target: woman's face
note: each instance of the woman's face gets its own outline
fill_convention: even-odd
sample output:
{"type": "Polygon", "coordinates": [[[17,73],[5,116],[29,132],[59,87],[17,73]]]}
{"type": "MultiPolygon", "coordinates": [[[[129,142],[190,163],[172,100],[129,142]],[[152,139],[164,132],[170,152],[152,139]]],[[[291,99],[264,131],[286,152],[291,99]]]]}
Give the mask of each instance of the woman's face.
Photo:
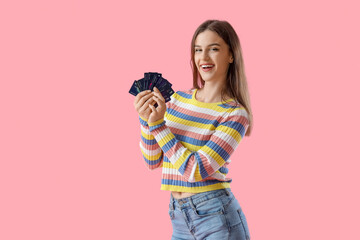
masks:
{"type": "Polygon", "coordinates": [[[209,30],[205,30],[205,31],[197,35],[196,40],[195,39],[194,59],[196,66],[202,78],[205,82],[210,81],[225,81],[228,68],[229,64],[233,61],[232,56],[229,50],[229,47],[219,35],[215,32],[209,30]]]}

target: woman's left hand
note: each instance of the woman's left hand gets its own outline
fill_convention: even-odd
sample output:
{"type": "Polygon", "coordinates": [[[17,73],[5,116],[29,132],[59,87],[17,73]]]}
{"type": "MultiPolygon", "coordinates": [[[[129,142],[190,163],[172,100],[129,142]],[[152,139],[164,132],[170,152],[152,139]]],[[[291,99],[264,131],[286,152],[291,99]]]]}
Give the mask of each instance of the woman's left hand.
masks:
{"type": "Polygon", "coordinates": [[[157,121],[161,119],[164,119],[164,116],[166,111],[166,107],[165,100],[159,90],[155,87],[154,88],[154,95],[152,98],[156,101],[158,105],[156,108],[152,105],[149,105],[150,109],[151,107],[151,112],[149,116],[148,123],[156,122],[157,121]]]}

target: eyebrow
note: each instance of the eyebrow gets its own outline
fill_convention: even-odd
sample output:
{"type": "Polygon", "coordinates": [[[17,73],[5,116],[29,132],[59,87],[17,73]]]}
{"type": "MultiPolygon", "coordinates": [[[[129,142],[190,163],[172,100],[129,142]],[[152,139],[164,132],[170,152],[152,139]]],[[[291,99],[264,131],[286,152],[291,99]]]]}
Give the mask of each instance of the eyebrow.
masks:
{"type": "MultiPolygon", "coordinates": [[[[214,43],[207,45],[210,46],[216,45],[219,46],[221,45],[217,43],[214,43]]],[[[196,45],[193,47],[202,47],[200,45],[196,45]]]]}

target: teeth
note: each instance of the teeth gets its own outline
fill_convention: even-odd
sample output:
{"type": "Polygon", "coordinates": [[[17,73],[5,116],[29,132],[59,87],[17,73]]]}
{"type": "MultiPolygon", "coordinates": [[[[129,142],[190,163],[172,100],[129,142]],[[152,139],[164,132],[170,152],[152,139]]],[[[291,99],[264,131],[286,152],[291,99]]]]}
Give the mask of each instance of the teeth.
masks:
{"type": "Polygon", "coordinates": [[[208,67],[213,67],[213,65],[202,65],[203,68],[208,67]]]}

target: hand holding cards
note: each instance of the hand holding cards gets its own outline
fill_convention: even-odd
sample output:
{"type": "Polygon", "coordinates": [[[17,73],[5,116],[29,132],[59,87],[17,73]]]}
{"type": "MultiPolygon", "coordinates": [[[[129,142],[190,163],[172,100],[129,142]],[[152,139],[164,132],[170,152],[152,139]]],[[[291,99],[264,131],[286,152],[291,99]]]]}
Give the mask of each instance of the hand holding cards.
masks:
{"type": "Polygon", "coordinates": [[[145,90],[149,90],[153,91],[153,88],[156,87],[161,93],[166,102],[170,101],[170,98],[174,91],[171,87],[173,85],[169,82],[164,78],[163,78],[161,73],[153,72],[146,72],[148,73],[144,73],[144,78],[137,80],[136,79],[130,89],[129,93],[135,96],[139,93],[145,90]]]}

